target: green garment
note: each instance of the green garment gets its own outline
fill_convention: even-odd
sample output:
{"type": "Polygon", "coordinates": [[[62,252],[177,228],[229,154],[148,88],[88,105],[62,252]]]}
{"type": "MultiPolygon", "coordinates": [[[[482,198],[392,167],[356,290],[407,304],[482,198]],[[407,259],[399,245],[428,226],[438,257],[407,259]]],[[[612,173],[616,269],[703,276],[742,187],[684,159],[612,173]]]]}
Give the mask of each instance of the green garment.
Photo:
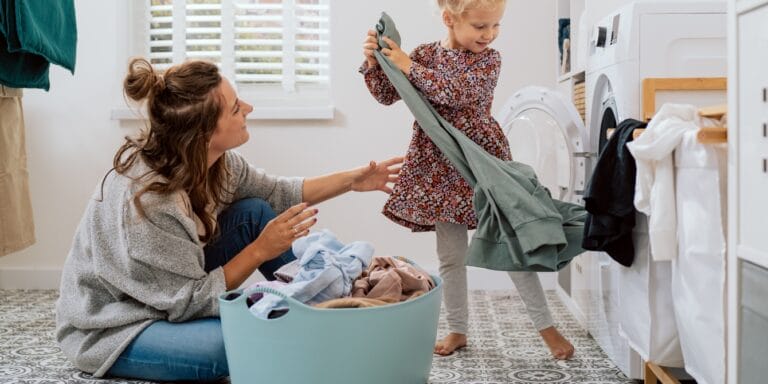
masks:
{"type": "Polygon", "coordinates": [[[77,34],[74,0],[0,0],[0,84],[15,88],[39,88],[48,90],[50,86],[48,77],[50,63],[58,64],[74,73],[76,54],[77,34]]]}
{"type": "MultiPolygon", "coordinates": [[[[556,271],[567,265],[572,258],[582,253],[581,243],[586,212],[582,206],[552,199],[548,190],[539,183],[531,166],[513,161],[504,161],[491,155],[444,119],[408,80],[404,74],[385,56],[378,51],[373,52],[383,70],[424,131],[474,189],[473,204],[478,220],[478,226],[470,244],[467,265],[490,269],[510,271],[556,271]]],[[[388,47],[381,37],[386,35],[399,45],[400,39],[393,20],[384,12],[377,26],[380,47],[388,47]]]]}

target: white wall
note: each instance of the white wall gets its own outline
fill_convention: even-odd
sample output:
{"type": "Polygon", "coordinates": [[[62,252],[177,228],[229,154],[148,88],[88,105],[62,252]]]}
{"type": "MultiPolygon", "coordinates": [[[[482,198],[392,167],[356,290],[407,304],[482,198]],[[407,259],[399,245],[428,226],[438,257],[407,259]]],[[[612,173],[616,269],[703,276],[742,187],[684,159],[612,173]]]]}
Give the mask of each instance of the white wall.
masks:
{"type": "MultiPolygon", "coordinates": [[[[133,132],[138,123],[110,121],[110,110],[125,106],[120,92],[127,61],[128,41],[127,1],[76,1],[79,38],[76,72],[74,76],[56,66],[51,69],[51,92],[27,90],[24,97],[30,177],[37,241],[32,247],[0,259],[0,288],[54,288],[78,222],[95,186],[110,167],[113,155],[125,135],[133,132]]],[[[393,0],[384,3],[367,0],[337,0],[332,3],[332,88],[335,119],[326,121],[251,121],[251,140],[239,150],[254,163],[274,174],[310,176],[361,165],[372,159],[382,159],[405,153],[411,133],[412,117],[402,102],[388,108],[380,105],[370,96],[357,69],[363,60],[361,44],[367,30],[376,22],[381,11],[385,10],[394,18],[403,38],[403,48],[408,51],[420,43],[441,39],[445,32],[432,1],[393,0]]],[[[502,76],[497,88],[494,113],[519,88],[530,84],[553,86],[555,82],[555,53],[554,2],[542,1],[509,0],[500,37],[494,44],[503,56],[502,76]]],[[[348,194],[319,206],[320,212],[317,228],[330,228],[342,241],[365,240],[375,245],[377,254],[408,256],[427,269],[437,270],[433,233],[415,234],[390,222],[379,213],[387,195],[378,193],[348,194]]],[[[470,281],[473,288],[506,288],[511,286],[502,272],[474,271],[470,281]]],[[[551,288],[551,275],[544,283],[551,288]]]]}

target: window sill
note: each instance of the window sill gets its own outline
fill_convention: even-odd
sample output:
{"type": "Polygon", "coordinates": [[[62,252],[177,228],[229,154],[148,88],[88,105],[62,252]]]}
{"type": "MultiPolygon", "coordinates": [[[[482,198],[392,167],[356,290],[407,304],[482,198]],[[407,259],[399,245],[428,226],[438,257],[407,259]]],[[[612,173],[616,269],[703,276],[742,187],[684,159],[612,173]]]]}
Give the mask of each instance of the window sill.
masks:
{"type": "MultiPolygon", "coordinates": [[[[331,104],[326,106],[266,107],[262,107],[256,108],[248,115],[247,120],[330,120],[334,118],[334,108],[331,104]]],[[[126,108],[116,108],[111,110],[111,120],[130,121],[146,120],[147,118],[142,111],[126,108]]]]}

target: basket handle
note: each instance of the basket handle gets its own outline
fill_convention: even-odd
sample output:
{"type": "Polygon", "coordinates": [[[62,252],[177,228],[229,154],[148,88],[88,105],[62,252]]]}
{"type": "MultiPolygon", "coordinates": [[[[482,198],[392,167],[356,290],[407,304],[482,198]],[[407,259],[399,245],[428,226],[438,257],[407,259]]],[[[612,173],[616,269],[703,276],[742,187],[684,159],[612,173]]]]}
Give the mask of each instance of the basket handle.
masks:
{"type": "MultiPolygon", "coordinates": [[[[284,293],[283,292],[273,288],[267,287],[256,287],[248,290],[249,294],[257,293],[261,293],[272,294],[280,297],[283,299],[289,299],[291,298],[284,293]]],[[[240,293],[245,294],[245,290],[240,293]]]]}
{"type": "MultiPolygon", "coordinates": [[[[317,311],[318,309],[312,307],[301,302],[279,290],[273,288],[267,287],[257,287],[247,290],[249,294],[257,293],[272,294],[277,296],[281,298],[287,302],[288,306],[289,313],[294,310],[305,311],[317,311]]],[[[241,289],[240,294],[245,296],[245,291],[241,289]]]]}

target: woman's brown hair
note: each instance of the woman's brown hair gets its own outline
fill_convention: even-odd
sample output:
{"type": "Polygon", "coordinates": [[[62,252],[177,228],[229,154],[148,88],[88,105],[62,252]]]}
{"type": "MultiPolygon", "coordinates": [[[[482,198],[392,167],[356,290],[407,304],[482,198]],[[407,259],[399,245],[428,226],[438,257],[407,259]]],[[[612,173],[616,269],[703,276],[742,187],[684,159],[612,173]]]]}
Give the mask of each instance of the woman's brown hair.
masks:
{"type": "Polygon", "coordinates": [[[146,59],[136,58],[130,61],[127,75],[124,81],[124,93],[136,102],[146,100],[149,123],[147,129],[141,131],[137,137],[127,137],[125,142],[116,153],[113,162],[114,169],[121,174],[125,174],[139,157],[152,170],[144,176],[159,175],[165,179],[151,182],[136,193],[133,200],[141,216],[145,214],[139,198],[148,192],[166,195],[182,190],[188,194],[193,211],[203,223],[206,232],[199,239],[207,243],[214,234],[215,219],[209,205],[221,203],[227,174],[225,160],[222,155],[209,169],[208,164],[208,145],[222,111],[223,97],[218,90],[222,78],[215,64],[203,61],[191,61],[171,67],[163,73],[158,73],[146,59]]]}

